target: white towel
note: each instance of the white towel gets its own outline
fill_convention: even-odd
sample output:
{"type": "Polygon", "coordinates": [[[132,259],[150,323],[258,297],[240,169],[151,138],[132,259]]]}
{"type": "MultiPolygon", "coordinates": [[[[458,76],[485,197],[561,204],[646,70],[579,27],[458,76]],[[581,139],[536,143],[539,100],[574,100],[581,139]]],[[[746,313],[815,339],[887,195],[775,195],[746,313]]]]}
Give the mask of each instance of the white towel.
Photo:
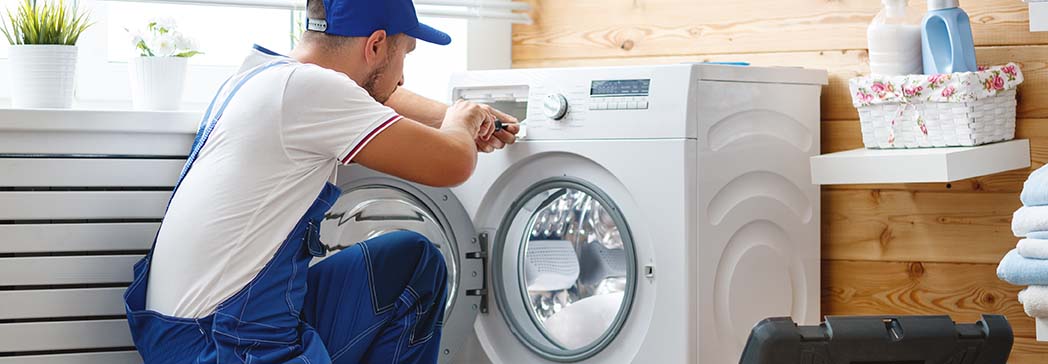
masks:
{"type": "Polygon", "coordinates": [[[1012,225],[1012,229],[1015,236],[1021,237],[1025,237],[1032,232],[1048,231],[1048,206],[1023,206],[1013,213],[1012,225]]]}
{"type": "Polygon", "coordinates": [[[1027,238],[1019,241],[1017,245],[1017,251],[1021,257],[1033,259],[1048,259],[1048,240],[1027,238]]]}
{"type": "Polygon", "coordinates": [[[1036,340],[1040,342],[1048,342],[1048,318],[1036,318],[1035,320],[1036,340]]]}
{"type": "Polygon", "coordinates": [[[625,294],[621,292],[606,294],[601,294],[584,298],[565,307],[545,320],[543,325],[558,344],[571,349],[584,347],[597,341],[611,326],[618,315],[625,294]]]}
{"type": "Polygon", "coordinates": [[[1038,318],[1038,317],[1043,318],[1048,317],[1048,286],[1030,286],[1019,292],[1018,297],[1019,300],[1023,305],[1025,311],[1028,316],[1038,318]]]}

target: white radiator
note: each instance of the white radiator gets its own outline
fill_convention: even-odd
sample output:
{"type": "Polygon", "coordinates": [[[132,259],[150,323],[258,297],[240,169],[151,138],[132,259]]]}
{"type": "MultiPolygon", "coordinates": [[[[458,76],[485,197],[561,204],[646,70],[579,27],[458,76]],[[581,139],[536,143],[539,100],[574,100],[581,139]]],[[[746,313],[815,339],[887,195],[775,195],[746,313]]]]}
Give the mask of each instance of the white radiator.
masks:
{"type": "Polygon", "coordinates": [[[142,362],[131,342],[123,308],[122,293],[131,280],[133,263],[142,257],[150,247],[199,122],[199,114],[178,112],[125,112],[53,110],[0,110],[0,364],[118,364],[142,362]]]}

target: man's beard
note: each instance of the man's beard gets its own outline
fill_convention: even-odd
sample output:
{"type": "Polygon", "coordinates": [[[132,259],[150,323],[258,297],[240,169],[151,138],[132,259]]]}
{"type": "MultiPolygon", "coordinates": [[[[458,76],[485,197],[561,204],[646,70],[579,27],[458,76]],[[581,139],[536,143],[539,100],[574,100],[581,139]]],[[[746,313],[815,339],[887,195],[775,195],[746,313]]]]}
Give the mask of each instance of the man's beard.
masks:
{"type": "Polygon", "coordinates": [[[380,95],[376,89],[379,79],[383,76],[389,65],[389,61],[387,58],[386,62],[377,68],[368,75],[362,87],[368,92],[370,96],[384,105],[391,95],[393,90],[391,90],[387,93],[380,95]]]}

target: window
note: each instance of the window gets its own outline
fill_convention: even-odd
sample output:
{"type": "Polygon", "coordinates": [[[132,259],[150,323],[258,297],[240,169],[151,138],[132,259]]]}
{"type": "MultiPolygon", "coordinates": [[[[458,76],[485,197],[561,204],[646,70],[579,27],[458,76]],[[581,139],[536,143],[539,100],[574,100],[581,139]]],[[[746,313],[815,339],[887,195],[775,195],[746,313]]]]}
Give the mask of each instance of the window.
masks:
{"type": "Polygon", "coordinates": [[[448,33],[452,38],[452,43],[447,46],[441,46],[419,41],[414,51],[406,57],[404,71],[405,83],[404,87],[414,92],[432,99],[447,102],[449,97],[447,86],[452,73],[466,70],[467,62],[466,52],[468,43],[467,26],[467,20],[461,19],[435,18],[421,18],[421,22],[448,33]]]}
{"type": "MultiPolygon", "coordinates": [[[[149,19],[161,16],[174,18],[179,28],[187,35],[195,39],[204,55],[190,58],[182,106],[187,109],[196,109],[207,103],[222,81],[232,74],[255,42],[283,54],[290,52],[302,26],[305,12],[286,9],[237,6],[235,2],[217,0],[213,5],[200,0],[184,3],[125,0],[118,1],[96,0],[79,0],[80,7],[90,12],[95,25],[82,35],[78,43],[79,50],[77,75],[76,108],[125,108],[130,106],[130,91],[127,60],[136,55],[126,28],[143,28],[149,19]]],[[[508,21],[474,20],[446,15],[442,17],[420,17],[421,21],[449,33],[454,41],[447,47],[421,42],[405,61],[405,87],[424,96],[448,102],[447,84],[452,73],[469,69],[503,68],[510,66],[510,25],[508,21]]],[[[7,43],[0,40],[0,85],[7,85],[7,43]]],[[[10,93],[8,87],[0,86],[0,99],[7,98],[10,93]]],[[[5,5],[14,0],[0,0],[5,5]]]]}
{"type": "MultiPolygon", "coordinates": [[[[0,0],[0,16],[3,16],[5,20],[9,10],[14,8],[15,3],[9,0],[0,0]]],[[[0,33],[0,59],[4,59],[7,58],[9,44],[6,38],[0,33]]]]}
{"type": "Polygon", "coordinates": [[[246,42],[262,44],[275,51],[285,53],[290,51],[291,47],[293,14],[291,10],[228,7],[201,5],[185,5],[158,3],[111,2],[107,4],[108,61],[113,62],[124,62],[128,59],[138,55],[130,45],[129,36],[126,29],[143,29],[148,20],[161,15],[174,18],[180,31],[194,39],[204,54],[191,58],[193,63],[199,65],[215,65],[236,66],[242,61],[246,42]]]}

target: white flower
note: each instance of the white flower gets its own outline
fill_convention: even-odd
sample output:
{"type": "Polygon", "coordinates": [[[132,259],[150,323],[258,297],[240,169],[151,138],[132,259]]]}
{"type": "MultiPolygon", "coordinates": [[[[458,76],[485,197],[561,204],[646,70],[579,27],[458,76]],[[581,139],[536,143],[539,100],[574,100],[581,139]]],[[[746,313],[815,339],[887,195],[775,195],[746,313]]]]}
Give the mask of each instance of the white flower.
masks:
{"type": "Polygon", "coordinates": [[[179,32],[176,28],[174,19],[169,17],[151,19],[144,29],[126,29],[132,39],[133,45],[141,56],[172,57],[180,54],[190,57],[200,53],[194,40],[179,32]]]}
{"type": "Polygon", "coordinates": [[[154,42],[150,47],[156,56],[165,57],[172,56],[178,53],[178,49],[176,45],[176,37],[170,33],[158,35],[155,39],[154,42]]]}
{"type": "Polygon", "coordinates": [[[165,32],[174,30],[176,27],[176,22],[174,18],[170,17],[158,17],[150,20],[150,24],[155,24],[155,29],[159,31],[161,29],[165,32]]]}
{"type": "Polygon", "coordinates": [[[179,53],[189,51],[195,50],[196,48],[195,42],[190,38],[179,32],[173,33],[175,41],[175,46],[179,51],[179,53]]]}

